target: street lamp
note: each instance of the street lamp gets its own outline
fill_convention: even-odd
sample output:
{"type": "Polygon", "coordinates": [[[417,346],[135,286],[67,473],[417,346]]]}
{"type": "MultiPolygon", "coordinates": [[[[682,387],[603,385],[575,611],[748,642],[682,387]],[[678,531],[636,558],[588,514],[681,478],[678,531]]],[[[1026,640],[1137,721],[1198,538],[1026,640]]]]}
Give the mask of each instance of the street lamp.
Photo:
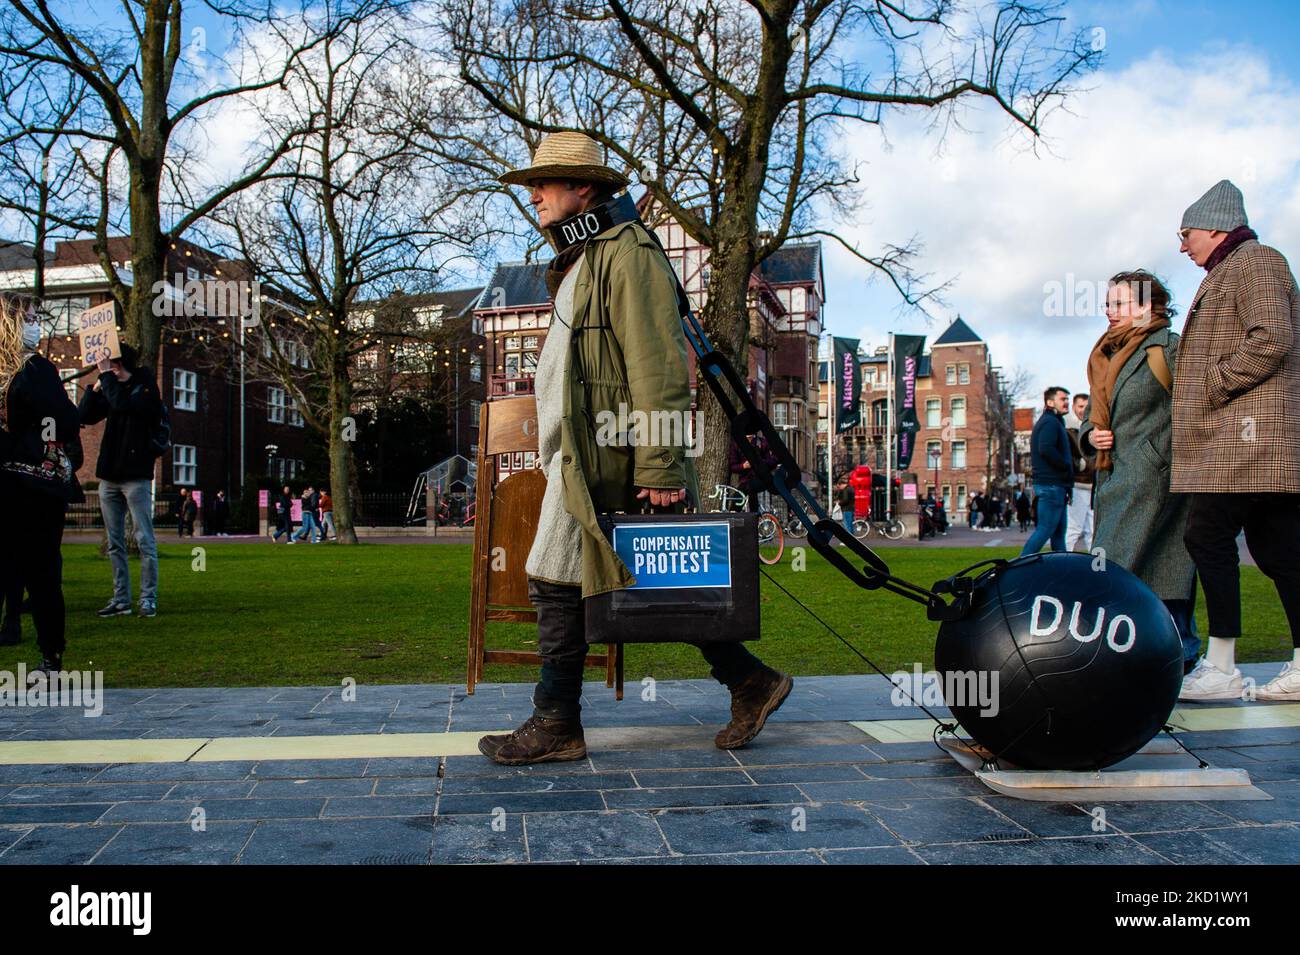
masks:
{"type": "Polygon", "coordinates": [[[268,444],[264,447],[267,454],[267,477],[273,477],[272,464],[274,456],[279,449],[277,444],[268,444]]]}

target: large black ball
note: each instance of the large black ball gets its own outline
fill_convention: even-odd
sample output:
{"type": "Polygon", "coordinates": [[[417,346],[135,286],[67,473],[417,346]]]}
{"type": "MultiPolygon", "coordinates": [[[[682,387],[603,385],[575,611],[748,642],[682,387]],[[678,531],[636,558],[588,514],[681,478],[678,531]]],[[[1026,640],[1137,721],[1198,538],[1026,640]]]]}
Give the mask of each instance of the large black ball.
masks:
{"type": "Polygon", "coordinates": [[[1008,763],[1031,769],[1086,770],[1109,766],[1133,754],[1156,735],[1174,708],[1182,681],[1183,654],[1179,636],[1166,606],[1142,581],[1124,568],[1085,554],[1051,553],[1019,558],[976,579],[970,612],[961,619],[942,623],[935,650],[936,668],[943,677],[947,704],[964,729],[979,743],[1008,763]]]}

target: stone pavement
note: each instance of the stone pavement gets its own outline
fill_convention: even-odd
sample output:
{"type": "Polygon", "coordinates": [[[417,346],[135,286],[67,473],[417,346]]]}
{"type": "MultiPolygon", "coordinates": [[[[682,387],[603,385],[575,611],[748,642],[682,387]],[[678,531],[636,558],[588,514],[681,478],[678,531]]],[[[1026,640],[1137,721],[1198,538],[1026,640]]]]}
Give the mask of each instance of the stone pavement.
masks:
{"type": "MultiPolygon", "coordinates": [[[[1214,704],[1218,728],[1178,735],[1214,766],[1244,766],[1271,801],[1107,802],[1104,831],[1094,831],[1093,806],[1037,803],[995,795],[929,742],[883,742],[849,722],[921,717],[918,710],[892,707],[883,677],[798,677],[793,695],[753,745],[731,753],[714,749],[711,736],[728,718],[728,695],[712,681],[661,682],[648,702],[634,683],[620,704],[602,684],[589,684],[584,702],[590,757],[579,762],[518,768],[498,767],[476,754],[473,743],[481,731],[511,729],[530,714],[530,684],[483,685],[469,698],[461,685],[364,686],[346,703],[337,688],[235,688],[108,691],[104,715],[86,719],[78,709],[4,709],[0,714],[0,864],[574,862],[853,864],[1032,863],[1293,863],[1300,860],[1300,705],[1270,710],[1272,726],[1237,726],[1273,704],[1214,704]]],[[[1277,672],[1277,664],[1242,668],[1261,682],[1277,672]]]]}

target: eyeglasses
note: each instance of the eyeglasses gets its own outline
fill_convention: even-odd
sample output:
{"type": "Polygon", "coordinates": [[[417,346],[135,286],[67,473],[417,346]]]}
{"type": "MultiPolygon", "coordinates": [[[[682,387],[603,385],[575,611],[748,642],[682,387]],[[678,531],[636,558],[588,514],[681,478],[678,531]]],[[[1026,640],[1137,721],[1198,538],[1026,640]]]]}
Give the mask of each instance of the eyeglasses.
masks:
{"type": "Polygon", "coordinates": [[[1190,234],[1191,229],[1188,228],[1177,230],[1176,234],[1181,244],[1186,242],[1190,234]]]}

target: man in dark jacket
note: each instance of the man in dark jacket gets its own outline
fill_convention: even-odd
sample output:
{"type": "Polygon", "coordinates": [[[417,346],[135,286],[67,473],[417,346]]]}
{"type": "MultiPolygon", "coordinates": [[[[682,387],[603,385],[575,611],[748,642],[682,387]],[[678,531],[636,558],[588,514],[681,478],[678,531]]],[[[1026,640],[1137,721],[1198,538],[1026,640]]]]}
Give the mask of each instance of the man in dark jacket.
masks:
{"type": "Polygon", "coordinates": [[[292,498],[290,486],[286,484],[282,490],[273,500],[273,504],[277,522],[277,529],[272,536],[273,542],[278,541],[281,534],[285,535],[288,543],[293,544],[293,525],[291,513],[292,507],[292,498]]]}
{"type": "Polygon", "coordinates": [[[1045,407],[1034,427],[1031,438],[1032,463],[1038,510],[1038,525],[1022,550],[1021,555],[1036,554],[1049,539],[1052,551],[1064,552],[1068,519],[1067,510],[1074,479],[1074,471],[1069,440],[1063,420],[1067,410],[1069,394],[1065,388],[1051,387],[1044,392],[1045,407]]]}
{"type": "Polygon", "coordinates": [[[212,505],[210,534],[214,536],[227,536],[227,529],[230,507],[224,490],[218,490],[212,505]]]}
{"type": "Polygon", "coordinates": [[[157,555],[153,524],[152,482],[156,457],[153,438],[163,415],[161,397],[151,369],[137,366],[135,349],[123,343],[120,358],[102,360],[98,367],[100,374],[95,386],[86,390],[79,407],[82,426],[105,422],[95,474],[100,481],[99,500],[107,534],[114,589],[111,601],[97,613],[102,617],[131,614],[131,584],[125,537],[125,515],[130,512],[141,557],[140,614],[152,617],[157,613],[157,555]]]}

